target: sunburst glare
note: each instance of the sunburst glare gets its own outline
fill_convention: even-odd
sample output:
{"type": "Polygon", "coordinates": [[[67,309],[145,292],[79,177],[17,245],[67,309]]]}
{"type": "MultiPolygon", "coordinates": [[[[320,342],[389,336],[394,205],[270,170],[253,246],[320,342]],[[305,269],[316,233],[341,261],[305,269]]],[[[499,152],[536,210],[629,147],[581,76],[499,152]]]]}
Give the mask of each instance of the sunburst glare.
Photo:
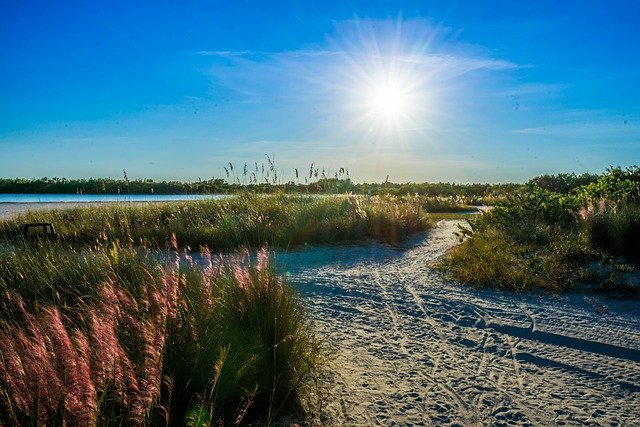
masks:
{"type": "Polygon", "coordinates": [[[395,77],[390,77],[375,81],[369,89],[370,93],[364,96],[368,97],[368,101],[371,112],[378,119],[389,122],[396,122],[410,116],[412,108],[411,95],[411,91],[408,84],[395,77]]]}
{"type": "Polygon", "coordinates": [[[344,59],[342,72],[344,80],[340,85],[347,95],[346,103],[349,107],[349,122],[346,131],[355,136],[360,135],[364,143],[375,143],[377,148],[381,149],[385,146],[393,146],[395,150],[415,139],[411,138],[411,134],[421,133],[431,119],[430,115],[435,99],[430,95],[436,92],[429,89],[431,75],[428,68],[427,59],[431,40],[427,30],[404,32],[400,21],[391,25],[368,28],[358,25],[356,32],[346,32],[340,44],[344,59]]]}

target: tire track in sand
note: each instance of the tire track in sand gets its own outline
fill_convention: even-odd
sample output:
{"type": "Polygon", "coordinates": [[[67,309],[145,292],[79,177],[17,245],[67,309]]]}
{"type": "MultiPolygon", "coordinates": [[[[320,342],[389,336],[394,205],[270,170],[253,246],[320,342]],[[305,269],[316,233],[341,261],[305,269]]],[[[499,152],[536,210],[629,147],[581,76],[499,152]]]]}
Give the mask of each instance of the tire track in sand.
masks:
{"type": "Polygon", "coordinates": [[[319,331],[335,350],[333,367],[337,372],[332,398],[325,407],[324,424],[387,425],[548,425],[552,424],[635,425],[640,419],[640,301],[612,301],[601,297],[570,294],[556,297],[512,294],[466,287],[446,281],[427,265],[457,242],[455,222],[445,222],[411,247],[396,248],[380,245],[365,247],[316,247],[301,251],[278,254],[278,266],[303,295],[319,331]]]}

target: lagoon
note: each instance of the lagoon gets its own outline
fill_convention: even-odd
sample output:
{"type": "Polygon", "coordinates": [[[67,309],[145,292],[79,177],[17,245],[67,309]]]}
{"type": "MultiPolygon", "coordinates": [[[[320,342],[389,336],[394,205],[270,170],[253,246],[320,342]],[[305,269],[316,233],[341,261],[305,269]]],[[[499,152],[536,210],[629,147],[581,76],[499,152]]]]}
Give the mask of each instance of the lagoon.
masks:
{"type": "Polygon", "coordinates": [[[0,221],[14,215],[36,210],[62,209],[66,208],[99,206],[103,204],[124,203],[138,203],[171,202],[205,200],[217,200],[232,197],[234,195],[216,194],[180,194],[174,195],[106,194],[0,194],[0,221]]]}
{"type": "Polygon", "coordinates": [[[82,203],[105,202],[153,202],[201,200],[223,199],[231,196],[230,195],[220,194],[173,194],[175,195],[155,194],[0,194],[0,203],[82,203]]]}

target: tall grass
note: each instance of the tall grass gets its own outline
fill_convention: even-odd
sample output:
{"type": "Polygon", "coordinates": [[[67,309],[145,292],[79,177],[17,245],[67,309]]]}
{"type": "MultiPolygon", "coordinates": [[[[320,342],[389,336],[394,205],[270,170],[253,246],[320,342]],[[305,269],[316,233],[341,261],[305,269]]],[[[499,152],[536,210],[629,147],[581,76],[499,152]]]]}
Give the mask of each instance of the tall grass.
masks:
{"type": "Polygon", "coordinates": [[[0,235],[9,240],[15,234],[19,224],[27,222],[53,222],[63,243],[75,246],[107,246],[116,241],[161,248],[175,235],[180,246],[200,247],[207,246],[213,251],[233,250],[243,246],[258,247],[264,245],[288,247],[304,243],[330,243],[354,239],[371,238],[393,243],[411,234],[428,228],[431,224],[419,198],[386,196],[362,197],[292,197],[284,195],[264,196],[245,194],[229,200],[218,200],[140,205],[114,205],[96,208],[81,208],[29,213],[0,223],[0,235]]]}
{"type": "Polygon", "coordinates": [[[321,355],[319,341],[312,333],[304,312],[292,291],[273,272],[266,249],[253,259],[247,254],[221,257],[205,252],[200,266],[186,253],[179,253],[176,246],[166,252],[161,263],[143,249],[124,248],[115,242],[111,247],[75,252],[57,247],[46,248],[19,247],[13,252],[0,254],[0,402],[0,425],[55,424],[80,425],[107,424],[184,424],[188,422],[236,424],[243,420],[260,419],[269,422],[284,414],[302,410],[300,396],[321,355]]]}

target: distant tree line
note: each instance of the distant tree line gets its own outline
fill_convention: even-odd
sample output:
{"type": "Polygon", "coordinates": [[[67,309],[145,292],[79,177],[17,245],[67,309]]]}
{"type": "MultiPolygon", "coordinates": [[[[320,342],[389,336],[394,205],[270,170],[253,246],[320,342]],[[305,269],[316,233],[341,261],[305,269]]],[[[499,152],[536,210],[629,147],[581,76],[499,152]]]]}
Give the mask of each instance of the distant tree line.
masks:
{"type": "Polygon", "coordinates": [[[45,177],[38,179],[0,179],[0,193],[7,194],[195,194],[218,193],[228,193],[231,187],[222,179],[214,179],[207,181],[190,182],[168,181],[157,182],[150,179],[142,180],[130,180],[126,179],[118,180],[107,178],[69,179],[56,177],[52,178],[45,177]]]}
{"type": "Polygon", "coordinates": [[[377,195],[387,194],[400,195],[412,195],[456,197],[480,197],[504,195],[520,187],[520,184],[493,184],[420,183],[353,183],[350,178],[321,178],[316,181],[303,184],[290,181],[285,183],[255,182],[248,184],[230,183],[223,179],[199,180],[194,182],[138,180],[103,178],[73,179],[44,177],[39,179],[12,179],[0,178],[0,193],[5,194],[172,194],[230,194],[243,191],[269,194],[277,192],[311,194],[340,194],[347,193],[377,195]]]}

